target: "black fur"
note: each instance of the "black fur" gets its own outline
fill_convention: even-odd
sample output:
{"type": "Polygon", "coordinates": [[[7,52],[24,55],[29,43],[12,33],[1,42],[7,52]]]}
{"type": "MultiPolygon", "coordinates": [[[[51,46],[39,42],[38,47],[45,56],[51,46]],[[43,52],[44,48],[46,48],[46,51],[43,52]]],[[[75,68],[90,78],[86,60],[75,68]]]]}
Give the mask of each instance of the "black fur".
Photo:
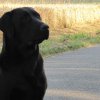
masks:
{"type": "Polygon", "coordinates": [[[0,30],[3,31],[3,45],[2,50],[0,56],[0,100],[43,100],[44,95],[47,87],[47,83],[45,74],[43,66],[43,61],[42,57],[39,52],[39,48],[38,44],[42,42],[43,40],[48,39],[49,35],[48,25],[47,25],[41,21],[41,18],[39,14],[33,9],[29,7],[25,7],[21,8],[18,8],[4,14],[0,19],[0,30]]]}

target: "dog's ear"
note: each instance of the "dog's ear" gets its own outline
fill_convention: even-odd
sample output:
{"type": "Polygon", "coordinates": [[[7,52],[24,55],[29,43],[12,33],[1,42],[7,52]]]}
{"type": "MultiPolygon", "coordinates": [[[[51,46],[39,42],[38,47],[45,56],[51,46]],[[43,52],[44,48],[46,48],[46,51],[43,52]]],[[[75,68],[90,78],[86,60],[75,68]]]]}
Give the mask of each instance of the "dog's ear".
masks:
{"type": "Polygon", "coordinates": [[[13,31],[12,22],[12,13],[10,12],[8,12],[4,14],[0,19],[0,30],[4,32],[3,33],[7,35],[9,38],[11,36],[13,31]]]}

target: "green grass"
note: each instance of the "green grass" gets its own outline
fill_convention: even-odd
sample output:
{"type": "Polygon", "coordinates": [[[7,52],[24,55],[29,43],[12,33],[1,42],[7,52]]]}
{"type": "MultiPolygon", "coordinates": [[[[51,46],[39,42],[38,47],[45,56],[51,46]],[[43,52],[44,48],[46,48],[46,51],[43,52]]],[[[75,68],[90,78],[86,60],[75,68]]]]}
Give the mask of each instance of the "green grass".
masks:
{"type": "Polygon", "coordinates": [[[65,35],[67,34],[63,35],[62,35],[55,39],[54,37],[54,39],[50,39],[46,41],[45,41],[41,44],[40,45],[40,50],[43,56],[46,56],[54,54],[61,52],[72,50],[73,50],[83,47],[87,47],[91,45],[93,45],[99,43],[100,43],[100,35],[92,36],[88,34],[87,34],[79,33],[81,34],[65,35]]]}

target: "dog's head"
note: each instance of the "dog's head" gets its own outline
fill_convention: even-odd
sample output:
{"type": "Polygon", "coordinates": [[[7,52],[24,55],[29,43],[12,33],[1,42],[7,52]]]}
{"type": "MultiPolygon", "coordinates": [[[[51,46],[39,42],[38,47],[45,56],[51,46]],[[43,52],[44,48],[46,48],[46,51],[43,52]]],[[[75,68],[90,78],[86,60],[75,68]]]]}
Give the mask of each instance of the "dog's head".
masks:
{"type": "Polygon", "coordinates": [[[23,49],[32,47],[33,45],[41,43],[43,40],[48,39],[49,35],[48,25],[47,25],[41,21],[41,18],[38,12],[37,12],[33,9],[29,7],[24,7],[22,8],[18,8],[4,14],[0,19],[0,30],[2,30],[3,31],[5,36],[6,36],[7,41],[6,42],[12,41],[11,42],[11,43],[14,42],[14,46],[20,46],[16,48],[23,48],[23,49]]]}

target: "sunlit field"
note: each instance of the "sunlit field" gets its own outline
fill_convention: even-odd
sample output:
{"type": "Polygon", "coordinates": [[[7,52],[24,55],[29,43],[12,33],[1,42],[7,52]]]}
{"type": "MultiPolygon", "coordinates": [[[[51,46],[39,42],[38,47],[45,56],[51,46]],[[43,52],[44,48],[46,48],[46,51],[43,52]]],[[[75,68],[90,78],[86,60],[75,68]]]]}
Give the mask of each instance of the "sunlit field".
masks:
{"type": "Polygon", "coordinates": [[[65,33],[77,33],[77,31],[83,32],[87,32],[87,31],[91,33],[93,33],[98,30],[100,29],[100,5],[98,4],[17,4],[7,3],[3,3],[5,4],[0,4],[0,15],[1,15],[7,11],[8,11],[14,8],[26,6],[32,7],[38,11],[42,17],[43,21],[47,23],[50,27],[51,32],[52,31],[56,31],[55,33],[59,34],[64,32],[65,33]]]}

